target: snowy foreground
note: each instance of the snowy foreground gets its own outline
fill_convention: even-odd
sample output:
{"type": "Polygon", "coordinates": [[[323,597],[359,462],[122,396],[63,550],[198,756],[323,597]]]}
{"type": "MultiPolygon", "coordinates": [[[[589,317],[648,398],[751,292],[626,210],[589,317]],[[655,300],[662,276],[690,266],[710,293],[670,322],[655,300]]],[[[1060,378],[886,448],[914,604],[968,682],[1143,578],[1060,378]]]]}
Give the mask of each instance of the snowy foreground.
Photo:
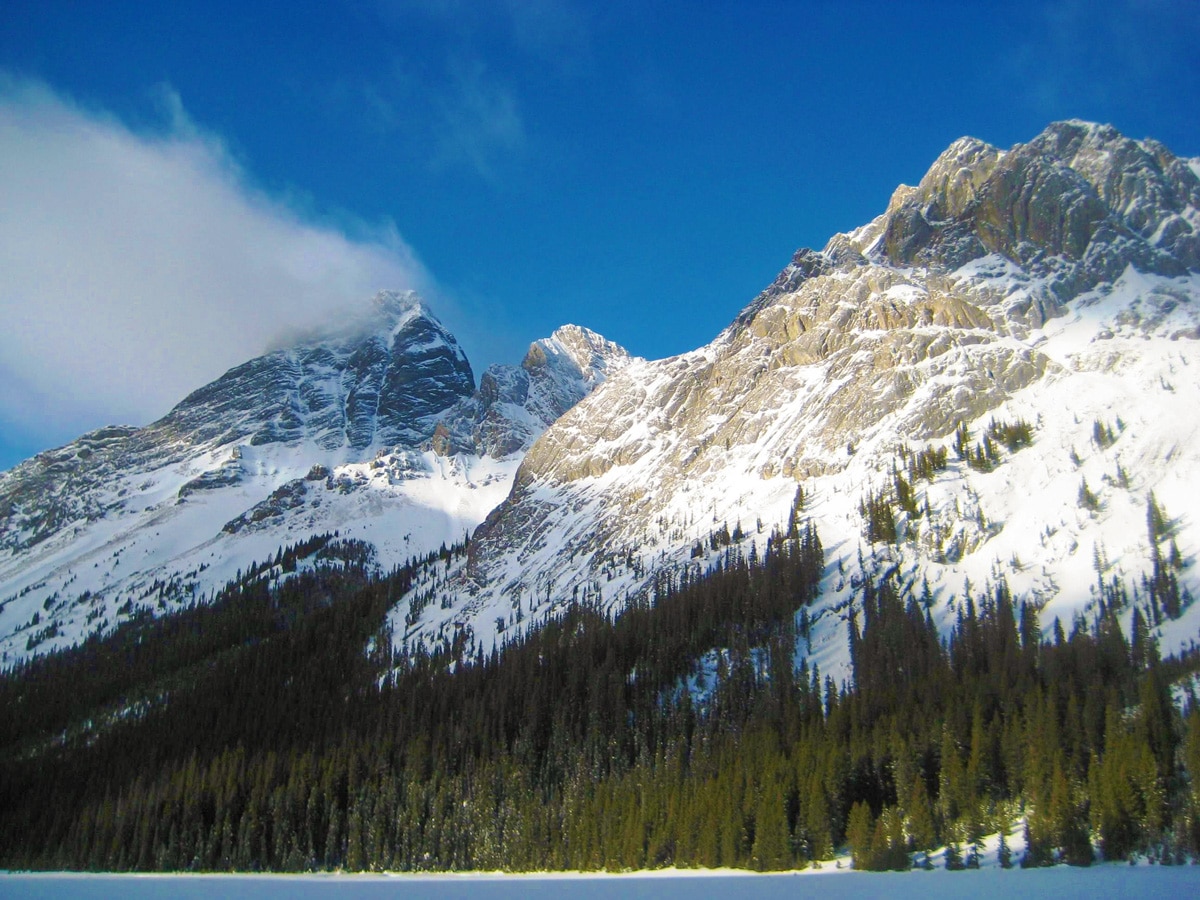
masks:
{"type": "Polygon", "coordinates": [[[1200,895],[1200,866],[1144,866],[1100,865],[1088,869],[988,870],[957,872],[864,873],[841,871],[805,872],[765,875],[728,872],[703,873],[675,871],[621,875],[529,875],[354,876],[350,875],[292,876],[14,874],[0,875],[0,898],[128,898],[255,898],[265,896],[304,898],[408,898],[494,900],[525,898],[699,898],[886,897],[892,900],[969,897],[974,898],[1034,898],[1183,897],[1200,895]]]}

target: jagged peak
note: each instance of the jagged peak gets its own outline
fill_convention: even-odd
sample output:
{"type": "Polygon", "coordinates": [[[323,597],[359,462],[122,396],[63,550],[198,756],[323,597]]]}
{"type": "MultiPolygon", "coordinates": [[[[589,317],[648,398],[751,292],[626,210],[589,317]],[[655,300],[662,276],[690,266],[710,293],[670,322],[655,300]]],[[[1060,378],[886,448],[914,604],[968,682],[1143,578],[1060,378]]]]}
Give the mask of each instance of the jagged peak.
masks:
{"type": "Polygon", "coordinates": [[[405,291],[379,290],[371,300],[371,307],[377,314],[398,319],[410,315],[419,315],[432,316],[427,305],[416,291],[410,290],[405,291]]]}
{"type": "Polygon", "coordinates": [[[846,239],[875,263],[932,266],[951,270],[994,251],[1023,266],[1057,268],[1056,293],[1063,301],[1101,280],[1112,280],[1130,262],[1145,271],[1174,275],[1200,264],[1200,243],[1195,210],[1200,208],[1200,184],[1190,166],[1154,140],[1131,141],[1111,125],[1073,119],[1052,123],[1031,141],[1004,151],[974,137],[959,138],[938,156],[917,187],[900,186],[894,193],[885,214],[846,239]]]}
{"type": "Polygon", "coordinates": [[[565,362],[586,378],[593,378],[623,365],[631,359],[630,354],[620,345],[585,327],[572,324],[567,324],[556,329],[549,338],[544,338],[532,343],[522,363],[523,368],[530,371],[552,364],[557,360],[565,362]]]}
{"type": "Polygon", "coordinates": [[[1050,139],[1072,142],[1079,141],[1087,141],[1095,143],[1111,143],[1130,140],[1111,124],[1094,122],[1077,118],[1071,118],[1050,123],[1035,140],[1050,139]]]}
{"type": "Polygon", "coordinates": [[[595,332],[581,326],[565,325],[555,330],[551,336],[533,342],[520,365],[496,364],[485,370],[476,393],[462,401],[441,420],[429,446],[439,455],[448,456],[461,452],[475,453],[501,459],[528,449],[546,428],[608,377],[633,360],[625,349],[595,332]]]}
{"type": "Polygon", "coordinates": [[[964,167],[975,167],[979,161],[1003,156],[1004,152],[992,144],[972,136],[962,136],[951,143],[937,158],[931,166],[922,183],[928,178],[930,173],[953,166],[964,167]]]}
{"type": "MultiPolygon", "coordinates": [[[[972,180],[976,182],[983,180],[975,174],[982,168],[990,172],[995,163],[1005,155],[1004,151],[982,140],[969,136],[964,136],[955,140],[935,159],[917,185],[899,184],[892,193],[886,212],[891,214],[913,198],[927,200],[944,188],[948,180],[965,170],[973,175],[972,180]]],[[[861,228],[848,234],[856,234],[861,228]]]]}
{"type": "Polygon", "coordinates": [[[614,361],[628,360],[631,356],[624,347],[585,327],[572,324],[567,324],[555,330],[551,337],[556,342],[565,348],[582,367],[600,364],[609,365],[614,361]]]}
{"type": "Polygon", "coordinates": [[[1025,149],[1057,159],[1083,176],[1104,196],[1111,194],[1113,185],[1105,182],[1115,180],[1122,181],[1139,171],[1149,173],[1153,178],[1170,182],[1172,191],[1190,194],[1195,185],[1189,175],[1196,175],[1194,161],[1177,156],[1161,143],[1153,138],[1135,139],[1129,137],[1110,124],[1095,123],[1078,119],[1072,119],[1052,123],[1028,144],[1013,149],[1025,149]]]}
{"type": "Polygon", "coordinates": [[[374,332],[397,347],[404,341],[406,350],[414,349],[406,336],[413,338],[423,349],[428,350],[442,345],[464,365],[469,366],[466,355],[453,334],[439,319],[428,304],[417,292],[409,290],[403,292],[379,291],[372,300],[377,325],[366,330],[374,332]]]}
{"type": "Polygon", "coordinates": [[[892,193],[885,212],[870,222],[851,231],[833,235],[822,252],[828,261],[841,266],[862,264],[865,258],[886,254],[883,242],[890,224],[906,207],[910,210],[919,209],[924,217],[938,219],[950,217],[959,213],[973,200],[979,187],[1006,153],[986,142],[970,136],[963,136],[954,141],[938,156],[917,185],[899,184],[892,193]]]}
{"type": "Polygon", "coordinates": [[[1052,123],[1024,147],[1029,150],[1059,160],[1095,183],[1097,171],[1108,171],[1117,161],[1128,162],[1131,157],[1142,163],[1160,154],[1154,150],[1165,151],[1162,147],[1152,148],[1123,134],[1113,126],[1077,119],[1070,119],[1052,123]]]}
{"type": "Polygon", "coordinates": [[[381,290],[372,298],[367,319],[364,323],[366,330],[385,332],[393,337],[418,320],[425,320],[446,337],[451,343],[455,343],[448,330],[433,311],[429,304],[414,290],[403,291],[381,290]]]}
{"type": "Polygon", "coordinates": [[[1050,133],[1068,131],[1076,131],[1091,134],[1104,133],[1121,137],[1120,132],[1110,124],[1073,117],[1062,120],[1058,120],[1049,124],[1042,133],[1050,133]]]}
{"type": "MultiPolygon", "coordinates": [[[[955,141],[938,157],[922,179],[916,191],[926,203],[935,204],[941,208],[937,211],[947,217],[958,215],[975,198],[978,187],[989,177],[1004,154],[997,147],[972,137],[963,137],[955,141]]],[[[893,203],[897,200],[894,194],[893,203]]]]}
{"type": "Polygon", "coordinates": [[[377,337],[386,341],[418,319],[426,319],[449,338],[450,334],[434,313],[427,302],[415,291],[380,290],[366,303],[359,303],[331,315],[325,323],[316,325],[285,327],[267,347],[265,353],[303,349],[325,343],[353,343],[377,337]]]}
{"type": "Polygon", "coordinates": [[[616,347],[614,343],[609,341],[598,333],[583,326],[567,323],[558,328],[551,334],[551,338],[565,344],[571,343],[584,342],[592,346],[609,345],[616,347]]]}

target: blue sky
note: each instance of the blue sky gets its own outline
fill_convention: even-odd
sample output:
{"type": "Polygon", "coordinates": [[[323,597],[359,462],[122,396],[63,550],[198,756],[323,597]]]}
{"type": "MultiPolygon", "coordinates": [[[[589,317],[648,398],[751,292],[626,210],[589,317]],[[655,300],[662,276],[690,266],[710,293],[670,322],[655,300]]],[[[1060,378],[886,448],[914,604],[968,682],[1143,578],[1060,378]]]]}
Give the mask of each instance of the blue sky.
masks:
{"type": "Polygon", "coordinates": [[[1180,155],[1200,156],[1200,17],[1195,0],[1101,0],[1043,3],[927,2],[693,3],[556,0],[349,0],[345,3],[93,2],[7,0],[0,9],[0,312],[10,325],[0,333],[0,467],[111,421],[149,422],[190,390],[270,343],[286,325],[309,326],[384,287],[419,287],[462,341],[478,375],[491,362],[518,362],[528,343],[568,321],[589,326],[640,355],[659,358],[709,342],[802,246],[814,246],[879,214],[898,183],[915,183],[942,148],[966,133],[1004,147],[1032,138],[1051,120],[1074,117],[1110,122],[1132,137],[1154,136],[1180,155]]]}

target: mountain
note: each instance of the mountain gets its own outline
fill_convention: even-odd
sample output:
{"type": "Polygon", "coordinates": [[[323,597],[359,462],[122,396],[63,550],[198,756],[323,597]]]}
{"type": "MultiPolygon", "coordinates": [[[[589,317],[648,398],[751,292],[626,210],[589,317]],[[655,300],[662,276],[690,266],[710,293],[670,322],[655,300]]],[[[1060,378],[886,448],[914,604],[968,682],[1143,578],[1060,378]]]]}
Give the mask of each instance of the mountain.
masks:
{"type": "Polygon", "coordinates": [[[761,553],[773,528],[786,528],[799,490],[824,542],[827,566],[805,656],[839,679],[849,677],[848,625],[861,607],[864,579],[890,574],[948,630],[969,594],[1002,582],[1040,609],[1043,630],[1094,615],[1118,584],[1138,594],[1120,615],[1131,633],[1136,612],[1150,622],[1165,652],[1187,645],[1200,630],[1197,503],[1200,485],[1200,162],[1179,159],[1153,140],[1132,141],[1108,126],[1072,121],[1053,124],[1035,139],[1004,151],[967,137],[949,146],[916,187],[900,186],[883,214],[858,230],[834,236],[822,251],[802,250],[711,344],[677,358],[630,363],[558,419],[525,456],[510,494],[476,533],[466,558],[442,571],[431,603],[428,583],[419,584],[390,614],[396,642],[434,641],[464,631],[485,649],[583,599],[617,612],[634,599],[651,598],[661,574],[710,569],[730,553],[761,553]],[[1149,538],[1146,521],[1154,508],[1170,519],[1149,538]]]}
{"type": "Polygon", "coordinates": [[[472,369],[455,339],[416,294],[381,292],[357,318],[242,364],[191,394],[161,419],[143,428],[111,427],[95,431],[0,474],[0,654],[6,662],[69,643],[122,621],[140,609],[170,611],[214,591],[255,562],[270,560],[280,549],[335,530],[369,545],[372,562],[385,569],[463,539],[506,494],[522,453],[553,419],[630,360],[624,350],[585,329],[569,326],[532,345],[522,366],[492,366],[475,391],[472,369]]]}
{"type": "Polygon", "coordinates": [[[1167,649],[1194,638],[1197,540],[1188,500],[1197,493],[1197,338],[1200,334],[1200,163],[1177,158],[1158,142],[1130,140],[1108,126],[1073,121],[1053,124],[1030,142],[1004,151],[968,137],[951,144],[916,187],[898,187],[882,216],[815,251],[803,249],[709,346],[667,360],[641,361],[587,329],[569,326],[532,345],[522,364],[489,367],[478,383],[455,340],[415,295],[382,293],[359,318],[237,366],[146,428],[103,428],[0,475],[0,652],[6,660],[67,644],[145,608],[166,612],[212,592],[249,566],[316,535],[333,533],[369,544],[372,562],[384,569],[459,541],[482,523],[465,558],[428,575],[389,614],[397,644],[464,633],[485,647],[583,598],[614,611],[651,594],[659,573],[710,569],[734,544],[742,554],[761,550],[774,527],[786,527],[799,491],[824,537],[829,565],[811,642],[824,670],[848,674],[845,634],[866,576],[894,571],[948,625],[965,593],[1000,580],[1041,607],[1044,628],[1093,612],[1114,578],[1142,588],[1143,611],[1167,649]],[[1172,614],[1163,616],[1155,554],[1174,556],[1172,614]],[[1152,494],[1171,521],[1152,549],[1144,526],[1152,494]]]}
{"type": "Polygon", "coordinates": [[[231,372],[152,427],[99,432],[3,475],[6,653],[23,663],[0,671],[0,866],[13,870],[514,871],[731,867],[783,871],[848,854],[854,869],[964,868],[1128,860],[1178,864],[1200,857],[1200,737],[1196,496],[1200,496],[1200,274],[1194,255],[1200,166],[1101,126],[1069,121],[1004,152],[970,139],[951,145],[917,187],[900,187],[879,219],[795,257],[710,345],[668,360],[640,361],[587,330],[567,326],[533,345],[520,366],[491,367],[474,392],[456,344],[415,298],[381,297],[365,324],[302,341],[231,372]],[[63,653],[41,653],[95,629],[103,634],[63,653]]]}

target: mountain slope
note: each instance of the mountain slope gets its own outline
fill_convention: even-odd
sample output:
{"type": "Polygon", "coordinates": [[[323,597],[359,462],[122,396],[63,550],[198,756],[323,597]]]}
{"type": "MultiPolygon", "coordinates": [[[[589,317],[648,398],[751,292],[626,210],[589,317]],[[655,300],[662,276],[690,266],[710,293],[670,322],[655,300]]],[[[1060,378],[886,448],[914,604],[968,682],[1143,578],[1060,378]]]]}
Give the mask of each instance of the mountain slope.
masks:
{"type": "Polygon", "coordinates": [[[1200,590],[1194,560],[1200,545],[1193,498],[1200,497],[1200,212],[1197,168],[1152,141],[1131,141],[1108,127],[1068,121],[1007,152],[964,138],[941,155],[917,188],[898,188],[885,214],[853,233],[835,236],[821,252],[803,250],[711,345],[675,358],[632,364],[557,421],[527,454],[510,495],[477,533],[467,560],[452,570],[436,605],[401,601],[391,615],[397,640],[433,639],[465,627],[486,649],[502,630],[522,628],[580,598],[614,609],[650,591],[656,571],[713,565],[730,536],[761,551],[771,528],[786,523],[799,486],[825,543],[828,569],[811,641],[814,661],[841,678],[849,674],[845,625],[857,606],[862,574],[896,572],[912,594],[929,597],[935,618],[952,623],[958,598],[1000,579],[1042,607],[1043,628],[1089,613],[1113,577],[1142,593],[1121,615],[1131,630],[1136,607],[1170,651],[1196,637],[1200,619],[1186,596],[1200,590]],[[1182,570],[1172,570],[1183,608],[1173,620],[1141,579],[1155,570],[1145,521],[1151,491],[1173,519],[1158,551],[1174,540],[1182,570]],[[920,452],[947,452],[946,464],[920,479],[914,464],[920,452]],[[869,520],[885,503],[896,534],[882,536],[869,520]],[[953,449],[960,424],[969,430],[962,458],[953,449]]]}
{"type": "Polygon", "coordinates": [[[108,427],[25,462],[0,477],[0,657],[7,663],[27,654],[65,645],[147,607],[162,613],[207,596],[253,562],[271,559],[280,547],[333,531],[370,544],[373,563],[386,568],[463,539],[506,494],[523,452],[552,420],[628,358],[623,349],[572,325],[531,346],[525,368],[493,367],[475,392],[471,367],[456,341],[416,295],[382,292],[359,318],[247,362],[188,396],[165,417],[143,428],[108,427]],[[437,437],[477,412],[490,437],[449,447],[437,437]],[[496,403],[489,384],[524,373],[530,389],[496,403]],[[556,366],[530,364],[533,358],[559,360],[556,366]]]}

